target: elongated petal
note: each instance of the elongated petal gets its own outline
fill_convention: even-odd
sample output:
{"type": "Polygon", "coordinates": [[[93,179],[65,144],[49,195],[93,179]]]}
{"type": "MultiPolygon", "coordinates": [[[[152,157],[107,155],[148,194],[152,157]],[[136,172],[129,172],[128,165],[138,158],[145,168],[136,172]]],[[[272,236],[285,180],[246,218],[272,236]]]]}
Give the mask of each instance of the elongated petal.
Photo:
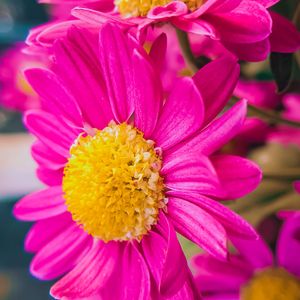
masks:
{"type": "Polygon", "coordinates": [[[213,14],[206,16],[206,20],[212,24],[217,29],[221,36],[222,40],[230,42],[251,43],[261,41],[268,37],[271,33],[272,29],[272,20],[269,13],[265,7],[258,3],[253,1],[241,1],[241,3],[233,10],[227,13],[215,15],[213,14]],[[254,23],[257,26],[253,26],[254,23]]]}
{"type": "Polygon", "coordinates": [[[262,172],[258,166],[250,160],[236,156],[228,155],[216,155],[211,157],[211,160],[217,172],[219,178],[223,187],[227,192],[226,199],[235,199],[246,195],[254,190],[258,186],[261,181],[262,177],[262,172]]]}
{"type": "Polygon", "coordinates": [[[41,98],[42,105],[44,109],[51,113],[55,115],[63,115],[70,120],[69,124],[74,126],[83,127],[82,115],[76,102],[74,98],[64,87],[62,83],[55,74],[47,70],[39,69],[30,69],[25,72],[25,75],[28,81],[33,88],[38,94],[41,98]]]}
{"type": "Polygon", "coordinates": [[[288,271],[297,276],[300,276],[300,261],[299,257],[300,245],[300,214],[298,213],[291,217],[286,220],[281,230],[279,238],[277,244],[277,258],[279,266],[286,268],[288,271]]]}
{"type": "Polygon", "coordinates": [[[51,241],[47,244],[36,254],[31,263],[30,268],[31,273],[37,278],[45,280],[50,280],[62,275],[76,265],[77,261],[86,251],[91,245],[92,238],[83,232],[81,228],[79,228],[77,224],[73,222],[70,226],[65,229],[51,241]]]}
{"type": "Polygon", "coordinates": [[[193,78],[195,83],[201,94],[204,102],[205,108],[205,122],[207,123],[211,121],[214,117],[220,113],[227,103],[232,95],[234,89],[237,83],[239,77],[240,69],[236,58],[229,54],[228,54],[208,64],[201,69],[195,74],[193,78]]]}
{"type": "Polygon", "coordinates": [[[132,245],[128,244],[124,251],[122,271],[122,284],[120,287],[120,291],[121,295],[120,299],[128,300],[137,299],[149,299],[150,295],[150,277],[149,273],[148,268],[143,258],[136,248],[132,245]]]}
{"type": "Polygon", "coordinates": [[[115,269],[117,258],[119,254],[119,248],[117,243],[113,242],[106,244],[100,241],[94,241],[94,243],[90,250],[81,260],[71,272],[70,272],[60,280],[52,287],[50,292],[53,297],[60,299],[64,298],[69,299],[88,297],[94,294],[105,285],[115,269]]]}
{"type": "Polygon", "coordinates": [[[115,118],[119,122],[124,122],[128,120],[134,111],[134,103],[141,99],[136,99],[135,88],[132,54],[133,50],[129,45],[128,39],[123,35],[121,29],[108,23],[101,27],[99,38],[100,60],[107,89],[111,105],[115,118]]]}
{"type": "Polygon", "coordinates": [[[39,191],[28,195],[23,198],[15,205],[14,210],[14,215],[19,219],[27,221],[33,221],[47,218],[58,215],[66,211],[65,201],[62,196],[62,191],[60,186],[56,187],[52,187],[45,190],[39,191]]]}
{"type": "Polygon", "coordinates": [[[162,93],[162,88],[159,79],[159,75],[155,71],[150,64],[142,55],[135,51],[133,57],[134,68],[135,74],[135,91],[136,91],[134,107],[134,122],[136,127],[141,130],[144,134],[145,138],[149,138],[151,135],[156,125],[158,119],[159,111],[162,105],[163,96],[162,93]]]}
{"type": "Polygon", "coordinates": [[[31,153],[34,160],[38,163],[40,167],[47,168],[54,170],[58,170],[62,168],[63,168],[67,161],[68,160],[64,157],[60,155],[44,144],[39,141],[36,141],[33,145],[31,149],[31,153]]]}
{"type": "Polygon", "coordinates": [[[264,268],[269,266],[273,266],[274,261],[273,256],[271,249],[269,249],[268,245],[260,238],[256,240],[248,240],[235,237],[230,235],[230,239],[235,247],[240,253],[253,267],[254,268],[264,268]],[[255,255],[252,254],[255,253],[255,255]]]}
{"type": "Polygon", "coordinates": [[[250,224],[237,214],[225,206],[216,201],[204,196],[191,193],[187,193],[175,191],[169,191],[168,196],[184,199],[191,202],[200,207],[221,223],[226,230],[231,233],[244,238],[255,239],[257,238],[257,234],[254,228],[250,224]]]}
{"type": "Polygon", "coordinates": [[[172,155],[167,155],[164,160],[163,169],[162,167],[161,173],[164,177],[166,186],[170,189],[173,190],[190,192],[191,191],[203,194],[212,195],[216,196],[217,195],[221,197],[225,195],[222,190],[216,173],[209,159],[205,156],[200,153],[188,152],[179,157],[177,154],[172,155]]]}
{"type": "Polygon", "coordinates": [[[157,145],[165,150],[177,144],[197,131],[202,125],[204,113],[202,98],[193,82],[191,78],[182,78],[176,82],[169,98],[163,108],[155,130],[152,136],[157,145]]]}
{"type": "Polygon", "coordinates": [[[53,45],[56,59],[56,68],[60,77],[75,97],[78,104],[82,112],[85,122],[91,126],[100,129],[106,126],[110,121],[114,119],[107,94],[103,76],[98,58],[98,44],[97,35],[91,34],[88,30],[72,27],[68,32],[67,38],[57,42],[53,45]]]}
{"type": "Polygon", "coordinates": [[[180,245],[177,238],[174,228],[165,215],[162,212],[159,219],[160,220],[157,229],[161,236],[165,238],[167,243],[166,248],[160,250],[164,250],[165,256],[164,262],[161,275],[161,281],[159,286],[161,294],[165,296],[170,296],[177,292],[184,284],[187,279],[188,274],[187,269],[188,271],[186,260],[180,245]],[[180,268],[180,269],[173,266],[175,260],[180,268]]]}
{"type": "Polygon", "coordinates": [[[169,151],[179,156],[190,151],[202,153],[206,155],[210,155],[219,149],[224,145],[241,130],[242,126],[244,122],[247,110],[247,102],[244,100],[242,100],[225,113],[219,118],[210,123],[204,130],[197,134],[193,137],[180,144],[176,147],[169,151]]]}
{"type": "Polygon", "coordinates": [[[43,111],[30,111],[25,114],[24,118],[24,122],[29,131],[37,137],[41,142],[50,147],[56,152],[61,155],[65,157],[69,157],[69,150],[71,146],[74,142],[78,136],[80,132],[79,130],[75,131],[53,115],[47,113],[43,111]]]}
{"type": "Polygon", "coordinates": [[[168,212],[176,230],[181,234],[195,243],[209,253],[221,259],[225,259],[227,256],[227,251],[226,246],[227,236],[225,231],[221,224],[219,223],[207,213],[199,207],[187,201],[177,198],[171,197],[173,198],[169,198],[168,207],[168,212]]]}
{"type": "Polygon", "coordinates": [[[54,238],[62,231],[66,228],[73,222],[70,213],[67,212],[60,215],[53,217],[37,221],[30,229],[26,236],[25,243],[25,250],[29,252],[37,252],[54,238]]]}
{"type": "Polygon", "coordinates": [[[272,52],[291,53],[295,52],[300,49],[300,33],[292,22],[280,15],[274,12],[270,12],[273,22],[272,33],[270,37],[271,47],[272,52]]]}

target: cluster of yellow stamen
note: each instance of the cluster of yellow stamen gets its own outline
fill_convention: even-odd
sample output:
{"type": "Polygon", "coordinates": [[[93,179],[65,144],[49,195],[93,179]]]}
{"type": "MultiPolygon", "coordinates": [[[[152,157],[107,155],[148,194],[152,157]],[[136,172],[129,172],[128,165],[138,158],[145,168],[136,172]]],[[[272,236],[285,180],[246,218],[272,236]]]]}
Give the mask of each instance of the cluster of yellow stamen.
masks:
{"type": "Polygon", "coordinates": [[[241,288],[241,300],[300,300],[300,282],[298,278],[289,273],[285,270],[281,268],[269,268],[256,274],[252,280],[241,288]]]}
{"type": "MultiPolygon", "coordinates": [[[[174,0],[115,0],[115,4],[119,11],[121,15],[125,17],[129,17],[146,16],[149,11],[155,7],[159,6],[163,6],[173,1],[174,0]]],[[[191,11],[195,10],[201,6],[203,4],[204,0],[181,0],[179,1],[184,2],[191,11]]]]}
{"type": "Polygon", "coordinates": [[[119,125],[112,123],[103,130],[96,130],[93,135],[80,136],[75,144],[71,147],[69,160],[64,170],[63,187],[64,196],[67,207],[73,218],[88,233],[106,242],[113,240],[122,241],[134,239],[140,240],[150,229],[157,222],[159,210],[165,207],[163,179],[160,175],[161,163],[161,157],[154,147],[154,142],[144,138],[142,133],[132,126],[124,123],[119,125]]]}

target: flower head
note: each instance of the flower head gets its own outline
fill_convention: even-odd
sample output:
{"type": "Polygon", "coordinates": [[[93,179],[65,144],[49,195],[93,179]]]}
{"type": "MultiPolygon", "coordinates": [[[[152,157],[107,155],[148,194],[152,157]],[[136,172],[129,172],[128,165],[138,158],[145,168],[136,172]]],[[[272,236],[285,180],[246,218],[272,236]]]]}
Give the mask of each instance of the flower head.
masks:
{"type": "Polygon", "coordinates": [[[300,294],[300,260],[298,255],[300,247],[299,232],[300,216],[299,212],[283,212],[282,215],[287,218],[282,227],[277,243],[276,252],[274,256],[263,240],[259,240],[250,242],[234,239],[234,244],[239,252],[231,255],[229,261],[225,262],[221,262],[207,255],[202,255],[195,257],[194,261],[198,273],[196,276],[200,289],[203,293],[205,299],[227,299],[258,300],[267,299],[272,300],[276,299],[283,300],[287,299],[292,300],[298,299],[300,294]]]}
{"type": "Polygon", "coordinates": [[[22,52],[25,45],[23,44],[16,44],[15,46],[4,53],[0,59],[0,73],[1,95],[1,105],[10,109],[24,111],[28,109],[37,108],[40,106],[39,97],[33,90],[26,80],[23,73],[25,69],[37,67],[50,67],[50,61],[46,53],[44,54],[32,54],[30,55],[22,52]]]}
{"type": "MultiPolygon", "coordinates": [[[[28,112],[25,117],[25,124],[38,140],[33,146],[32,153],[39,166],[37,172],[39,179],[50,187],[27,196],[15,206],[14,213],[19,219],[37,221],[26,238],[26,249],[36,253],[31,265],[31,272],[40,279],[51,279],[68,273],[52,287],[51,293],[54,297],[70,299],[99,295],[104,299],[143,299],[175,296],[181,299],[197,299],[186,261],[178,242],[175,230],[221,259],[227,256],[226,242],[228,234],[250,239],[257,237],[251,226],[216,200],[237,198],[253,190],[261,180],[261,172],[252,162],[238,157],[213,154],[241,128],[246,112],[246,102],[242,101],[218,119],[214,120],[227,102],[235,86],[239,73],[239,68],[233,56],[225,56],[207,65],[192,78],[180,78],[166,99],[153,60],[130,34],[124,34],[118,26],[106,24],[101,28],[99,36],[83,29],[71,28],[67,37],[54,45],[55,73],[35,68],[26,72],[27,79],[42,99],[42,110],[28,112]],[[213,73],[215,81],[210,80],[213,73]]],[[[164,46],[160,43],[154,43],[157,52],[164,46]]]]}
{"type": "MultiPolygon", "coordinates": [[[[142,40],[150,25],[168,22],[178,29],[204,37],[208,37],[220,44],[218,48],[222,47],[224,52],[229,51],[241,59],[249,61],[258,61],[266,59],[269,52],[294,52],[300,49],[300,34],[292,23],[278,14],[269,11],[267,9],[279,1],[269,0],[238,1],[210,0],[133,0],[135,1],[121,0],[110,1],[114,5],[114,9],[107,11],[104,5],[105,12],[98,8],[108,1],[99,0],[94,2],[82,1],[82,7],[75,7],[72,11],[72,15],[78,19],[74,22],[86,22],[85,26],[98,27],[108,20],[126,28],[136,28],[142,40]]],[[[45,31],[42,27],[37,38],[35,33],[29,36],[30,42],[52,43],[54,37],[63,33],[62,29],[68,27],[73,22],[69,21],[50,25],[45,31]]],[[[63,1],[57,1],[48,0],[47,2],[55,4],[63,1]]]]}

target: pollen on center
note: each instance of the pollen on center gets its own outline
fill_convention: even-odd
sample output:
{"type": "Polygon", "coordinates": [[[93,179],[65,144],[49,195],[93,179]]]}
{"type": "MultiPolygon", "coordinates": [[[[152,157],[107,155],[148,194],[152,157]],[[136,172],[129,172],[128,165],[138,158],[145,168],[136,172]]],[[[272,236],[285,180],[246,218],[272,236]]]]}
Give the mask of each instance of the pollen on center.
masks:
{"type": "MultiPolygon", "coordinates": [[[[174,0],[115,0],[115,4],[119,11],[122,16],[127,17],[131,17],[146,16],[151,9],[158,6],[163,6],[173,1],[174,0]]],[[[193,11],[201,6],[205,0],[179,0],[186,4],[189,10],[193,11]]]]}
{"type": "Polygon", "coordinates": [[[164,188],[163,179],[160,175],[161,163],[161,157],[154,147],[154,142],[144,138],[142,133],[132,126],[124,123],[119,125],[112,123],[102,130],[97,130],[94,135],[80,136],[70,150],[70,157],[64,170],[63,185],[64,196],[68,211],[72,214],[72,218],[89,234],[106,242],[114,240],[123,241],[134,239],[140,240],[150,229],[157,222],[159,210],[165,206],[164,197],[164,188]]]}

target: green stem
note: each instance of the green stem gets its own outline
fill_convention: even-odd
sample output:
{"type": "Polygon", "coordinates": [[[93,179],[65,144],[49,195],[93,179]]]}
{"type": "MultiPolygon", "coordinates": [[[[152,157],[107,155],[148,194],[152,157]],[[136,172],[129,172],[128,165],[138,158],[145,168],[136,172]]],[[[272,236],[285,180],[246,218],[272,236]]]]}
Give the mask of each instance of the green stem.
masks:
{"type": "Polygon", "coordinates": [[[300,122],[293,121],[282,117],[277,114],[276,112],[259,108],[248,103],[248,111],[252,113],[252,115],[258,116],[264,118],[271,123],[280,124],[286,125],[298,128],[300,128],[300,122]]]}

